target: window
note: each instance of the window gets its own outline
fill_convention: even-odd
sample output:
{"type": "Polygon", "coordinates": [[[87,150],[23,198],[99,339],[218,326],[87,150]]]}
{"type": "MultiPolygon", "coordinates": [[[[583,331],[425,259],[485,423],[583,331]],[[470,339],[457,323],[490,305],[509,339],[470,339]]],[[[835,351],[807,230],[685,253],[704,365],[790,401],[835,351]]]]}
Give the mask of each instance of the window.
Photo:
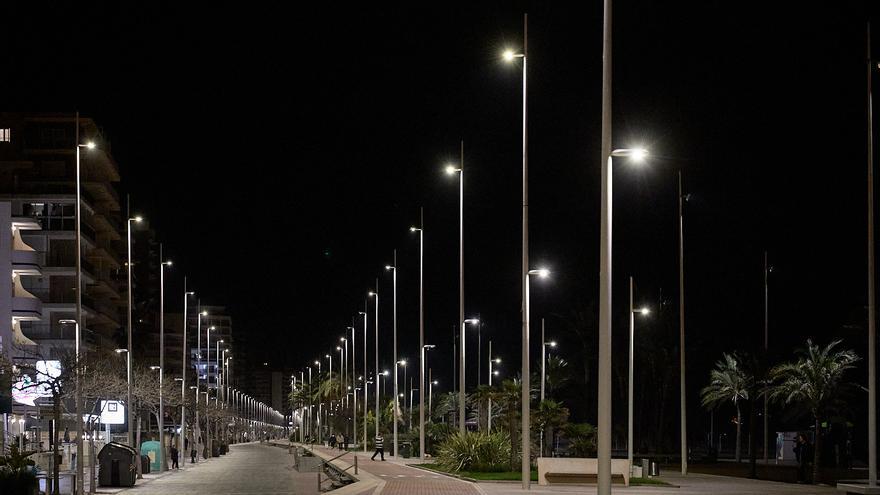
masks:
{"type": "Polygon", "coordinates": [[[0,128],[0,142],[10,142],[11,138],[11,129],[7,128],[0,128]]]}

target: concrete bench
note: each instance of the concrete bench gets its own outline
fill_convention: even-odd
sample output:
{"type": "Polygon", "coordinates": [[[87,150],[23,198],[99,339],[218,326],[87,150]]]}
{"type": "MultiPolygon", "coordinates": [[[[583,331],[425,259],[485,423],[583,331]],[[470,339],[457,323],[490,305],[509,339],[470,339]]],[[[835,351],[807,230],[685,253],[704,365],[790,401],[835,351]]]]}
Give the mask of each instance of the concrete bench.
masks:
{"type": "Polygon", "coordinates": [[[837,489],[848,494],[858,494],[875,495],[880,494],[880,486],[873,486],[875,487],[868,486],[866,480],[862,480],[862,482],[837,482],[837,489]]]}
{"type": "MultiPolygon", "coordinates": [[[[596,483],[598,467],[598,458],[556,458],[538,457],[538,485],[545,485],[563,483],[596,483]]],[[[611,464],[612,482],[623,482],[624,485],[629,486],[630,470],[630,462],[626,459],[612,459],[611,464]]]]}

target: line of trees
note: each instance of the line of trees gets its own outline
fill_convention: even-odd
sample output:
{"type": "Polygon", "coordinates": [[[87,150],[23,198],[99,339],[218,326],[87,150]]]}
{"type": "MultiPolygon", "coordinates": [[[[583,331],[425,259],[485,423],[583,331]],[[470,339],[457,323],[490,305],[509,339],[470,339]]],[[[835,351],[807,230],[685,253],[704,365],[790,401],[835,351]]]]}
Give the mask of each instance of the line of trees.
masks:
{"type": "MultiPolygon", "coordinates": [[[[147,431],[151,438],[159,438],[158,432],[153,431],[153,425],[158,425],[159,403],[159,387],[158,373],[143,365],[136,364],[132,370],[132,404],[127,404],[127,371],[125,357],[114,352],[98,351],[83,352],[77,365],[74,349],[62,347],[52,349],[49,357],[40,353],[39,348],[16,348],[16,363],[0,362],[0,371],[11,376],[13,383],[18,383],[20,377],[26,375],[31,379],[18,387],[23,392],[41,390],[51,393],[52,415],[56,427],[51,441],[53,454],[58,457],[61,440],[60,432],[64,430],[64,417],[74,414],[76,369],[80,370],[84,414],[88,415],[86,431],[91,431],[91,422],[96,422],[101,413],[99,401],[119,401],[132,410],[134,418],[132,428],[136,428],[135,445],[141,445],[143,418],[147,419],[147,431]],[[38,371],[36,362],[52,360],[60,362],[60,372],[55,376],[38,371]]],[[[228,410],[215,408],[212,404],[197,403],[193,393],[182,396],[179,381],[165,380],[162,387],[166,425],[179,425],[181,403],[186,408],[187,424],[184,430],[194,427],[196,406],[200,412],[203,431],[228,422],[228,410]]],[[[60,493],[58,470],[54,468],[51,474],[52,484],[52,493],[60,493]]],[[[87,445],[91,459],[96,459],[94,435],[89,435],[87,445]]],[[[95,465],[92,461],[89,475],[95,480],[95,465]]],[[[96,483],[91,483],[92,491],[96,483]]]]}

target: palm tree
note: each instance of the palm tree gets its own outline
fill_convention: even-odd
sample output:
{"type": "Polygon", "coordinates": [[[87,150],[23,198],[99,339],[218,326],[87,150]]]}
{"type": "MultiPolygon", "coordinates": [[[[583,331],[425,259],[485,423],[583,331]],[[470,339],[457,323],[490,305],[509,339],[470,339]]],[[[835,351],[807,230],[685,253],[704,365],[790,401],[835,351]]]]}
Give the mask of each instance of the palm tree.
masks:
{"type": "Polygon", "coordinates": [[[769,390],[769,397],[785,404],[800,404],[805,409],[810,411],[814,422],[815,438],[813,468],[813,480],[817,482],[820,466],[820,427],[821,421],[828,418],[839,406],[839,398],[842,390],[850,384],[843,382],[843,376],[846,371],[852,368],[859,359],[853,350],[836,350],[835,347],[842,341],[838,340],[832,342],[823,348],[808,339],[806,348],[798,351],[799,357],[796,362],[782,364],[773,368],[770,373],[772,384],[769,390]]]}
{"type": "Polygon", "coordinates": [[[555,432],[560,428],[564,426],[568,419],[570,411],[559,402],[549,399],[540,402],[537,409],[533,413],[535,417],[534,422],[539,431],[546,432],[543,438],[542,450],[541,455],[546,456],[552,454],[555,432]]]}
{"type": "MultiPolygon", "coordinates": [[[[516,469],[519,452],[517,447],[519,438],[517,434],[520,433],[521,426],[520,419],[520,406],[522,385],[520,380],[515,379],[504,380],[496,397],[499,408],[499,415],[498,422],[499,429],[506,428],[509,437],[512,443],[510,463],[510,470],[516,469]]],[[[529,431],[524,433],[528,435],[529,431]]]]}
{"type": "Polygon", "coordinates": [[[736,443],[735,458],[736,462],[741,462],[741,437],[742,415],[740,401],[749,400],[754,383],[754,377],[747,373],[740,364],[741,359],[736,353],[730,354],[724,353],[722,359],[716,363],[716,367],[710,372],[710,384],[701,390],[702,402],[703,406],[714,408],[726,402],[733,402],[736,408],[736,443]]]}
{"type": "MultiPolygon", "coordinates": [[[[550,355],[546,364],[545,393],[547,397],[553,397],[554,393],[565,387],[572,378],[572,370],[570,370],[568,361],[556,355],[550,355]]],[[[539,380],[532,383],[540,383],[540,378],[539,380]]]]}

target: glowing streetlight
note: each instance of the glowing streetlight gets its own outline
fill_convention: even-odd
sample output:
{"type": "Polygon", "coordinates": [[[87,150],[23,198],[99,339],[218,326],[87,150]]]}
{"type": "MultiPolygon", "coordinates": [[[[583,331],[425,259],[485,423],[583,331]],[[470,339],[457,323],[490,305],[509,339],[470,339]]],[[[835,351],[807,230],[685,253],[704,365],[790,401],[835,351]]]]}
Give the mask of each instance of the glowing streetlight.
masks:
{"type": "MultiPolygon", "coordinates": [[[[642,148],[611,149],[610,78],[610,54],[607,44],[603,53],[603,99],[602,150],[600,236],[600,283],[599,332],[598,415],[597,455],[598,459],[598,494],[603,495],[610,495],[611,491],[611,401],[612,372],[611,361],[611,327],[612,283],[611,278],[613,197],[612,192],[613,175],[612,171],[613,157],[628,158],[635,163],[643,161],[649,153],[642,148]]],[[[686,472],[686,452],[683,451],[682,472],[686,472]]]]}
{"type": "Polygon", "coordinates": [[[132,223],[140,223],[144,219],[140,216],[135,216],[127,221],[127,320],[127,347],[126,351],[128,354],[126,358],[127,378],[127,388],[126,411],[128,423],[127,440],[129,446],[134,446],[133,430],[132,425],[133,425],[132,388],[132,365],[131,361],[132,339],[132,315],[133,301],[132,268],[133,263],[132,256],[132,223]]]}
{"type": "Polygon", "coordinates": [[[629,323],[629,358],[628,381],[628,457],[631,467],[633,460],[633,437],[634,429],[633,425],[634,409],[634,315],[639,314],[645,316],[649,314],[650,310],[646,307],[638,308],[634,308],[633,303],[633,277],[629,276],[629,302],[630,306],[629,323]]]}

